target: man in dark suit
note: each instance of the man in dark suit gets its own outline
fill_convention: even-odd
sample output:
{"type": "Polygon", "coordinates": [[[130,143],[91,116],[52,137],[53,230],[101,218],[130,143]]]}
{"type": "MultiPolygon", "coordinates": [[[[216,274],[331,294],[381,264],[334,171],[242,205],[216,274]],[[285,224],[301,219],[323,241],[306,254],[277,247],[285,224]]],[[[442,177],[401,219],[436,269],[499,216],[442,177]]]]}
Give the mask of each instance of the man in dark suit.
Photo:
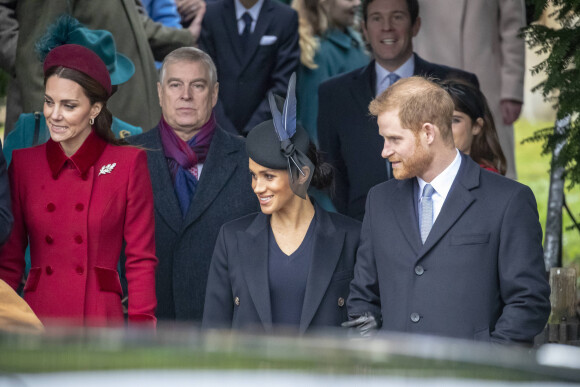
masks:
{"type": "Polygon", "coordinates": [[[417,0],[364,0],[363,5],[363,31],[375,58],[369,65],[326,81],[319,87],[319,106],[318,121],[320,150],[327,153],[327,159],[336,169],[335,190],[331,197],[338,211],[349,216],[362,220],[364,213],[365,202],[368,191],[371,187],[392,177],[389,164],[380,157],[381,142],[376,122],[368,114],[368,105],[375,96],[379,94],[398,79],[418,75],[439,79],[460,78],[478,86],[477,78],[472,74],[456,69],[427,62],[413,53],[412,39],[418,33],[421,22],[417,0]]]}
{"type": "Polygon", "coordinates": [[[220,125],[232,128],[245,135],[256,125],[271,118],[267,98],[268,91],[278,95],[285,95],[291,74],[297,69],[299,62],[298,27],[298,17],[296,12],[286,5],[274,0],[219,0],[207,3],[207,11],[204,17],[200,39],[200,47],[212,57],[216,65],[220,82],[220,105],[216,112],[220,125]]]}
{"type": "Polygon", "coordinates": [[[203,311],[208,271],[214,247],[220,227],[226,222],[259,210],[258,202],[252,191],[244,139],[229,133],[217,126],[212,109],[216,105],[218,94],[217,72],[211,58],[201,50],[190,47],[176,49],[166,57],[161,68],[158,90],[162,113],[162,117],[158,126],[145,134],[129,138],[130,143],[141,146],[147,150],[148,164],[154,192],[156,252],[159,262],[156,279],[157,299],[158,303],[157,314],[158,319],[201,321],[203,311]]]}
{"type": "Polygon", "coordinates": [[[381,156],[391,162],[395,179],[380,184],[372,188],[368,195],[355,271],[347,304],[350,321],[345,325],[358,327],[362,334],[383,320],[382,326],[384,330],[437,335],[483,341],[529,343],[544,327],[550,312],[549,291],[543,260],[542,237],[534,195],[528,187],[482,168],[455,148],[451,127],[454,104],[448,94],[435,83],[420,77],[412,77],[398,81],[370,104],[370,113],[378,118],[379,133],[385,141],[381,156]]]}

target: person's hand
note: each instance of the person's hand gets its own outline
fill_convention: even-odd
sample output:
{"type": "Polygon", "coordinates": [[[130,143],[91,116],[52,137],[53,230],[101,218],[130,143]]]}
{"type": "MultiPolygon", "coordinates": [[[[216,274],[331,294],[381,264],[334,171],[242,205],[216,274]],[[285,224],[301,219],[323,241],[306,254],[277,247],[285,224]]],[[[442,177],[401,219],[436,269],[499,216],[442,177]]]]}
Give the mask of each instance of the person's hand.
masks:
{"type": "Polygon", "coordinates": [[[194,18],[188,28],[194,39],[196,43],[197,42],[201,32],[202,22],[204,15],[206,11],[206,3],[202,0],[198,8],[194,18]]]}
{"type": "Polygon", "coordinates": [[[370,337],[377,330],[382,326],[382,320],[380,316],[376,316],[370,312],[366,312],[361,315],[349,315],[350,320],[342,323],[341,326],[343,327],[352,329],[356,331],[363,337],[370,337]]]}
{"type": "Polygon", "coordinates": [[[521,113],[522,103],[518,101],[512,100],[501,100],[500,104],[500,108],[502,116],[503,122],[506,125],[510,125],[514,123],[517,119],[521,113]]]}
{"type": "Polygon", "coordinates": [[[193,20],[201,8],[204,7],[205,9],[205,0],[175,0],[177,7],[178,12],[180,15],[182,20],[182,24],[186,25],[193,20]]]}

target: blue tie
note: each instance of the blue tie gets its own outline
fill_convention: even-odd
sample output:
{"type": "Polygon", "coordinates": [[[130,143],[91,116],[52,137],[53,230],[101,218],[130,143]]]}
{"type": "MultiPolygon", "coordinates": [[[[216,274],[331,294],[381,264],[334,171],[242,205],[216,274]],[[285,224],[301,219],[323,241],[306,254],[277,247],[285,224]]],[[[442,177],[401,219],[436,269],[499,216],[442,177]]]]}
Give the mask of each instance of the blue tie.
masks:
{"type": "Polygon", "coordinates": [[[242,15],[242,19],[244,23],[244,27],[241,35],[243,39],[247,39],[251,33],[251,27],[253,19],[249,13],[247,12],[246,12],[242,15]]]}
{"type": "Polygon", "coordinates": [[[433,221],[433,205],[432,196],[435,190],[430,184],[426,184],[424,188],[421,198],[420,209],[420,231],[422,241],[424,244],[428,236],[432,227],[433,221]]]}
{"type": "Polygon", "coordinates": [[[387,88],[396,82],[401,78],[398,74],[394,73],[390,73],[385,77],[381,83],[380,88],[380,89],[377,94],[378,95],[382,94],[387,88]]]}
{"type": "Polygon", "coordinates": [[[243,50],[245,55],[245,53],[251,32],[252,19],[251,15],[247,12],[246,12],[242,15],[242,19],[244,23],[244,28],[241,35],[242,45],[243,50]]]}

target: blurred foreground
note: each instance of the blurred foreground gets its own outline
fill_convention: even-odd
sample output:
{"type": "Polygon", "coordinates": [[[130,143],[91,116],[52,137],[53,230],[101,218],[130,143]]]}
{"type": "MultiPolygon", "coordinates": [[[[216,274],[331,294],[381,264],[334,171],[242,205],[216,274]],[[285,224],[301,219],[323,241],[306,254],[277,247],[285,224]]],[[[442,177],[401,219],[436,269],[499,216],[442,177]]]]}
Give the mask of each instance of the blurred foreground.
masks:
{"type": "Polygon", "coordinates": [[[306,337],[249,335],[215,332],[201,334],[196,328],[162,326],[154,335],[150,331],[53,329],[42,335],[0,334],[0,387],[27,386],[156,386],[169,382],[171,386],[200,385],[274,385],[278,386],[313,385],[352,386],[396,385],[467,386],[527,385],[555,386],[562,385],[580,385],[580,348],[551,344],[535,349],[502,346],[425,336],[381,335],[369,340],[347,338],[343,329],[306,337]]]}

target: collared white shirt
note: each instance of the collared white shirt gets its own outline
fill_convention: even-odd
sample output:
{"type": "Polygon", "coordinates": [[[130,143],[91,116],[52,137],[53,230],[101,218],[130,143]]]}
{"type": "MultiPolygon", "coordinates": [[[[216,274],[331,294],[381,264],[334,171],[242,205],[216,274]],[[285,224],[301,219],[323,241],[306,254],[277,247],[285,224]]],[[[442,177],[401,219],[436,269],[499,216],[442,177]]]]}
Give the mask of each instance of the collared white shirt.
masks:
{"type": "Polygon", "coordinates": [[[241,4],[240,0],[234,0],[236,14],[236,18],[238,26],[238,31],[241,36],[245,26],[244,20],[243,22],[242,15],[247,11],[253,19],[251,27],[251,32],[255,32],[254,31],[260,11],[263,4],[265,0],[260,0],[253,6],[249,9],[247,9],[241,4]]]}
{"type": "MultiPolygon", "coordinates": [[[[430,182],[435,191],[432,196],[433,206],[433,223],[435,223],[436,219],[439,214],[449,192],[459,170],[461,163],[461,157],[460,152],[456,149],[457,154],[454,160],[449,166],[430,182]]],[[[420,203],[422,192],[427,182],[417,176],[417,180],[419,185],[418,200],[417,202],[420,203]]]]}
{"type": "MultiPolygon", "coordinates": [[[[375,89],[377,96],[383,92],[389,85],[386,80],[391,73],[380,65],[379,63],[375,61],[376,82],[375,89]]],[[[413,76],[414,72],[415,63],[414,59],[414,55],[412,55],[406,62],[393,72],[401,78],[405,78],[413,76]]]]}

